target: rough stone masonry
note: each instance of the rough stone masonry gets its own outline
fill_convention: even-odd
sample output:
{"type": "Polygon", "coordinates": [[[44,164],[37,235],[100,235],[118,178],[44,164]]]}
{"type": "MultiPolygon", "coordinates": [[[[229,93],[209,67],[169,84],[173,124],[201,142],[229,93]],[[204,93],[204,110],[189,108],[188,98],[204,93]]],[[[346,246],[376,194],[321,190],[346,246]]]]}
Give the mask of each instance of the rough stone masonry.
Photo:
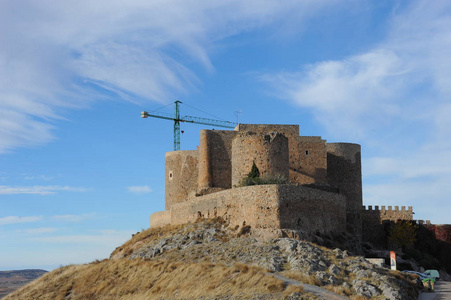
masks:
{"type": "Polygon", "coordinates": [[[195,221],[199,217],[204,218],[223,217],[233,226],[250,226],[255,229],[263,229],[276,232],[281,229],[298,229],[314,233],[349,232],[361,238],[362,230],[361,148],[359,144],[345,143],[328,143],[320,137],[312,136],[299,136],[299,125],[272,125],[240,124],[233,130],[202,130],[200,134],[200,144],[197,150],[167,152],[166,157],[166,210],[152,214],[150,220],[150,227],[157,227],[169,224],[181,224],[195,221]],[[250,171],[254,162],[259,169],[262,177],[276,176],[286,178],[289,184],[277,184],[246,186],[240,186],[240,182],[250,171]]]}

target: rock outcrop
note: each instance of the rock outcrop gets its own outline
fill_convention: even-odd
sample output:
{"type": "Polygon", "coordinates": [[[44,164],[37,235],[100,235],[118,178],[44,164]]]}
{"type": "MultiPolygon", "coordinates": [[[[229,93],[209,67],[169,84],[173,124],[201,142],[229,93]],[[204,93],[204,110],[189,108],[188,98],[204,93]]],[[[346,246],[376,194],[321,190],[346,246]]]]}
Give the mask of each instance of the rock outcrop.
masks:
{"type": "Polygon", "coordinates": [[[270,272],[281,274],[287,277],[300,278],[308,283],[313,283],[318,286],[337,291],[347,296],[360,295],[367,298],[378,297],[382,299],[417,299],[417,293],[415,285],[415,279],[404,274],[375,266],[360,256],[351,256],[349,252],[338,248],[330,249],[305,241],[292,238],[258,239],[252,236],[252,231],[249,227],[233,231],[221,222],[201,222],[187,225],[167,236],[153,239],[143,243],[137,248],[127,252],[119,248],[111,257],[116,259],[120,258],[150,260],[178,260],[184,262],[206,262],[232,265],[238,262],[249,265],[254,265],[265,268],[270,272]]]}

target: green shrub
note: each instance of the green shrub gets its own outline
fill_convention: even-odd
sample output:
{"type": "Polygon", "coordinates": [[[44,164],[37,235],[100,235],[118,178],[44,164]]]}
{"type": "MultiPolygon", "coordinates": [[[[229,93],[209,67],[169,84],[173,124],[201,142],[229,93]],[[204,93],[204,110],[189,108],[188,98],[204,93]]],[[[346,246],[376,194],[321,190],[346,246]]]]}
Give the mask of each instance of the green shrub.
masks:
{"type": "Polygon", "coordinates": [[[262,177],[257,177],[253,178],[248,176],[248,177],[243,178],[240,184],[240,186],[262,185],[267,184],[288,184],[289,182],[287,178],[282,175],[278,174],[274,175],[273,175],[262,177]]]}
{"type": "Polygon", "coordinates": [[[253,163],[250,173],[249,172],[247,178],[251,178],[253,179],[258,178],[260,177],[260,173],[258,168],[255,163],[255,161],[253,161],[253,163]]]}

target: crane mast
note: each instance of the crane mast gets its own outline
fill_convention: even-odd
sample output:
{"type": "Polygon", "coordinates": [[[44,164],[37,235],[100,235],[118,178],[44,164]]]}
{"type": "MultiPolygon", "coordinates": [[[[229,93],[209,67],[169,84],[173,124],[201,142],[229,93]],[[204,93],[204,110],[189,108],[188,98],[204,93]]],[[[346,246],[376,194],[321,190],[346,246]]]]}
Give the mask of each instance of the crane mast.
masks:
{"type": "Polygon", "coordinates": [[[144,118],[152,117],[161,119],[172,120],[174,123],[174,151],[180,150],[180,122],[194,123],[196,124],[209,125],[219,127],[230,128],[234,128],[237,124],[232,122],[210,119],[198,117],[190,116],[180,116],[180,105],[182,102],[177,100],[173,103],[175,103],[175,110],[174,115],[159,112],[155,112],[149,113],[146,111],[141,111],[141,117],[144,118]]]}

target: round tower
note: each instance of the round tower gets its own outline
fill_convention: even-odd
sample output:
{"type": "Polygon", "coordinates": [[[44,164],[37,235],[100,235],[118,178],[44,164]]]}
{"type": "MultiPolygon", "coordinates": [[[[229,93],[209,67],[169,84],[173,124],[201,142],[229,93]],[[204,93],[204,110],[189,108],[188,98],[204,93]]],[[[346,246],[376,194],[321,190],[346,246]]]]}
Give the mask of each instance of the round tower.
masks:
{"type": "Polygon", "coordinates": [[[326,143],[327,157],[327,176],[329,185],[338,188],[340,193],[346,196],[346,215],[347,231],[361,238],[362,236],[362,218],[361,214],[362,204],[362,186],[361,163],[361,146],[357,144],[347,143],[326,143]]]}
{"type": "Polygon", "coordinates": [[[249,132],[243,132],[236,135],[232,142],[232,186],[237,186],[250,172],[254,161],[260,172],[260,176],[269,176],[280,175],[288,179],[289,177],[289,162],[288,139],[282,134],[275,132],[265,134],[249,132]]]}

